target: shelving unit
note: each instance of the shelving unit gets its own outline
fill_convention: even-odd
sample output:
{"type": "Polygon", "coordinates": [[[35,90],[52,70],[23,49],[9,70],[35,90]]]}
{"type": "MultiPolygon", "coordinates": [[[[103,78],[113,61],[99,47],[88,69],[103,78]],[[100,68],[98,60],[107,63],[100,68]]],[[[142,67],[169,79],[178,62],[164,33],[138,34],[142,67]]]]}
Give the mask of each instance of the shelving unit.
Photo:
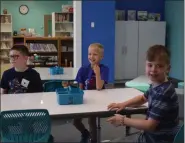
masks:
{"type": "Polygon", "coordinates": [[[73,49],[73,38],[71,37],[72,38],[68,37],[69,38],[65,37],[67,38],[59,38],[60,42],[61,54],[61,66],[66,67],[73,67],[74,60],[73,57],[73,52],[74,54],[73,49]]]}
{"type": "Polygon", "coordinates": [[[30,54],[30,56],[34,56],[37,55],[41,60],[32,61],[29,65],[37,67],[45,67],[56,66],[69,67],[73,67],[74,60],[73,57],[73,37],[30,37],[18,36],[14,36],[13,39],[14,44],[21,45],[25,45],[28,47],[30,54]]]}
{"type": "Polygon", "coordinates": [[[24,38],[25,44],[28,48],[30,52],[31,56],[36,55],[39,57],[38,60],[35,60],[30,63],[30,65],[40,67],[61,66],[59,65],[61,65],[59,61],[60,61],[61,58],[60,53],[60,48],[58,48],[59,46],[59,42],[58,38],[42,37],[26,37],[24,38]]]}
{"type": "Polygon", "coordinates": [[[12,16],[11,14],[2,14],[0,15],[1,23],[1,27],[0,34],[1,32],[0,45],[0,59],[2,64],[5,63],[9,63],[9,51],[13,43],[12,42],[12,16]]]}
{"type": "Polygon", "coordinates": [[[52,37],[63,37],[68,36],[73,37],[73,13],[69,12],[61,13],[57,13],[53,12],[52,15],[52,37]]]}
{"type": "Polygon", "coordinates": [[[25,39],[24,36],[13,36],[13,45],[24,45],[25,44],[25,40],[24,42],[25,39]]]}

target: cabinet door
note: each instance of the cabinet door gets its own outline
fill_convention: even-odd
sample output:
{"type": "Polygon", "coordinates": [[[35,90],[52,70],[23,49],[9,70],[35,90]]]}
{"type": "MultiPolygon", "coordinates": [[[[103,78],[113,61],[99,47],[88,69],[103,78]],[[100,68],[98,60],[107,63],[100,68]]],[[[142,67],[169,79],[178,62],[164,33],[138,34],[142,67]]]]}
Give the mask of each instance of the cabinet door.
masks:
{"type": "Polygon", "coordinates": [[[146,57],[146,53],[149,47],[152,46],[156,44],[165,45],[166,27],[166,22],[148,21],[140,21],[139,24],[139,42],[138,59],[138,76],[146,74],[145,73],[145,67],[146,57]]]}
{"type": "Polygon", "coordinates": [[[123,61],[124,59],[123,60],[124,52],[124,46],[123,48],[125,41],[125,29],[124,25],[125,27],[124,21],[116,21],[115,28],[115,80],[123,80],[123,76],[124,66],[123,61]]]}
{"type": "Polygon", "coordinates": [[[138,22],[136,21],[117,21],[116,24],[116,29],[115,52],[115,78],[116,80],[131,79],[136,77],[137,75],[137,62],[138,56],[137,58],[138,48],[138,22]]]}

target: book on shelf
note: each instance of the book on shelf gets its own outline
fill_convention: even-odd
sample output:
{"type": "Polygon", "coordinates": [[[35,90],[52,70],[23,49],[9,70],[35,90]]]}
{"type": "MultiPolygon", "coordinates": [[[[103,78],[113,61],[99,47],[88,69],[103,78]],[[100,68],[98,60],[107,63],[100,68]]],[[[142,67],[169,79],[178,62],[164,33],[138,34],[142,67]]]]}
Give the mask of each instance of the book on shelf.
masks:
{"type": "Polygon", "coordinates": [[[29,47],[30,45],[30,52],[57,52],[57,49],[54,44],[38,44],[40,43],[34,44],[36,43],[30,43],[29,47]]]}

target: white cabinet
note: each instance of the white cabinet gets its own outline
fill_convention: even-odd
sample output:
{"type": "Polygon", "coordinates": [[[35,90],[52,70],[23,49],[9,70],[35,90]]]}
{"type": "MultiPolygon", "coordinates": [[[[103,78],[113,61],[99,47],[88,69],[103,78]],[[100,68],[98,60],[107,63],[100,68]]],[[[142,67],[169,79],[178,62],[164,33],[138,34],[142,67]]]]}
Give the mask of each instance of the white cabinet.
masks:
{"type": "Polygon", "coordinates": [[[116,23],[116,27],[115,46],[115,78],[116,80],[129,79],[135,78],[137,75],[137,70],[134,69],[137,69],[137,58],[138,40],[138,22],[132,21],[117,21],[116,23]]]}
{"type": "Polygon", "coordinates": [[[141,75],[145,74],[145,67],[146,53],[149,47],[150,47],[156,44],[163,45],[165,45],[166,31],[166,23],[164,22],[160,22],[146,21],[142,21],[140,22],[139,23],[139,42],[138,59],[138,76],[141,75]]]}
{"type": "Polygon", "coordinates": [[[115,34],[115,80],[119,80],[132,79],[138,76],[146,74],[145,73],[145,66],[146,52],[150,46],[157,44],[165,45],[165,38],[166,24],[165,22],[145,21],[116,21],[115,34]]]}

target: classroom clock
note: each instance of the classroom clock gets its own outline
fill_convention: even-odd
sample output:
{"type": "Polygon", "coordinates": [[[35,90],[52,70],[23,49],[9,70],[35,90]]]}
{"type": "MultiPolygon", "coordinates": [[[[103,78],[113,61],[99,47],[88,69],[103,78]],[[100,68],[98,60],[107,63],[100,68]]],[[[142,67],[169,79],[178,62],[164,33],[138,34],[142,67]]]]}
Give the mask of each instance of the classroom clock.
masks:
{"type": "Polygon", "coordinates": [[[21,5],[19,8],[19,12],[24,15],[26,15],[28,13],[29,9],[27,5],[21,5]]]}

